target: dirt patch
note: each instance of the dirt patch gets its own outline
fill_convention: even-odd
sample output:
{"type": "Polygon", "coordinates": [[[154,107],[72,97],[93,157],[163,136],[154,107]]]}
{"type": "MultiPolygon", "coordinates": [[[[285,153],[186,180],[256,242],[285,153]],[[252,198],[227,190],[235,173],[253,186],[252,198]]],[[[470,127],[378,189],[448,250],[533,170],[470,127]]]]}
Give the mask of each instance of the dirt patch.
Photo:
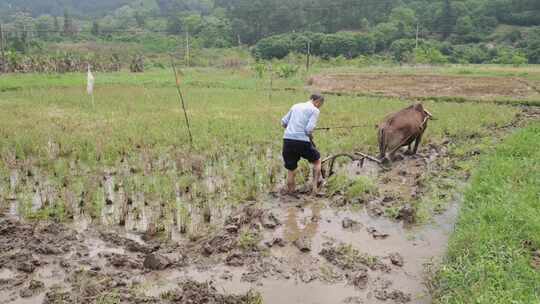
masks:
{"type": "Polygon", "coordinates": [[[313,76],[309,81],[312,86],[323,92],[356,92],[371,95],[382,95],[390,97],[410,98],[421,97],[435,97],[485,99],[504,98],[521,99],[537,95],[539,93],[523,79],[498,77],[473,77],[430,75],[396,75],[374,74],[333,74],[313,76]]]}

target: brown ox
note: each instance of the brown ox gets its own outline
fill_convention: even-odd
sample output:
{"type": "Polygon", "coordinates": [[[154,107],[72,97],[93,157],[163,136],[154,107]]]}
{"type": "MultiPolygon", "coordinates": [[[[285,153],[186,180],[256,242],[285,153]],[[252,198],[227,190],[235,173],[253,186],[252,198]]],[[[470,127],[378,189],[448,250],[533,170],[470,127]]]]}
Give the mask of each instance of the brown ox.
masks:
{"type": "Polygon", "coordinates": [[[379,126],[378,137],[380,154],[379,157],[382,161],[392,160],[395,153],[403,146],[409,146],[407,154],[411,155],[416,154],[419,145],[423,135],[427,127],[428,121],[433,115],[424,109],[422,104],[417,103],[386,117],[384,121],[379,126]],[[414,149],[412,146],[414,141],[414,149]]]}

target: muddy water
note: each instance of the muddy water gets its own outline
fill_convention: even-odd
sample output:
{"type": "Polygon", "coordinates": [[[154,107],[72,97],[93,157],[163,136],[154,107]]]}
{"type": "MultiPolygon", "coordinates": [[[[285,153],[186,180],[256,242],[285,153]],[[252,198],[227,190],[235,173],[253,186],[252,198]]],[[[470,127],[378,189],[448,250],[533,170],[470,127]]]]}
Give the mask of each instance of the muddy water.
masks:
{"type": "Polygon", "coordinates": [[[268,206],[284,225],[274,231],[266,233],[265,238],[281,237],[288,243],[284,248],[275,247],[270,250],[270,255],[282,261],[285,266],[283,278],[263,274],[261,279],[251,283],[242,279],[249,267],[231,267],[223,265],[209,266],[202,269],[193,266],[185,268],[150,273],[140,279],[145,282],[145,290],[148,296],[156,296],[175,287],[178,282],[188,279],[203,282],[211,280],[219,291],[227,294],[234,293],[244,293],[251,289],[259,291],[263,296],[265,303],[288,303],[323,304],[342,303],[353,300],[369,303],[385,303],[373,297],[378,282],[385,280],[389,281],[392,290],[398,290],[411,295],[411,303],[430,303],[431,299],[424,283],[426,264],[436,263],[445,253],[449,235],[452,231],[458,209],[458,204],[452,205],[447,212],[436,217],[433,224],[411,229],[404,227],[403,224],[379,217],[375,218],[368,215],[365,210],[336,210],[327,206],[326,201],[282,203],[276,202],[268,206]],[[319,253],[328,243],[342,243],[349,244],[366,254],[384,259],[391,253],[398,253],[403,257],[404,263],[403,267],[393,267],[389,273],[370,271],[368,288],[360,290],[350,285],[343,279],[329,280],[318,277],[305,281],[303,271],[318,273],[325,263],[319,253]],[[311,252],[303,254],[291,243],[301,236],[306,237],[312,241],[311,252]],[[344,230],[341,223],[346,217],[360,223],[356,230],[344,230]],[[366,228],[374,228],[389,235],[386,239],[375,240],[366,228]]]}
{"type": "MultiPolygon", "coordinates": [[[[44,285],[44,290],[51,287],[62,283],[65,279],[65,273],[59,268],[51,263],[51,264],[42,266],[35,271],[31,276],[32,279],[42,282],[44,285]]],[[[0,304],[8,303],[13,304],[29,304],[42,303],[44,299],[44,293],[40,292],[34,296],[26,298],[19,296],[19,291],[15,289],[11,290],[7,289],[0,289],[0,304]]],[[[0,281],[9,282],[18,280],[19,277],[15,272],[8,269],[4,269],[0,268],[0,281]]],[[[21,285],[23,288],[28,285],[25,283],[21,285]]]]}
{"type": "MultiPolygon", "coordinates": [[[[313,204],[303,210],[293,207],[288,208],[287,220],[282,233],[289,239],[294,239],[296,234],[304,235],[312,239],[312,253],[313,257],[321,251],[325,242],[333,242],[349,244],[363,252],[375,257],[385,257],[392,253],[399,253],[405,261],[403,268],[393,268],[390,274],[383,274],[377,275],[392,282],[392,287],[412,295],[413,303],[430,303],[428,292],[424,284],[425,264],[430,263],[444,255],[447,247],[448,238],[453,228],[457,212],[457,204],[453,206],[443,215],[435,219],[436,224],[414,229],[405,229],[401,223],[397,223],[384,218],[371,218],[366,212],[338,211],[327,208],[320,210],[320,205],[313,204]],[[358,222],[363,226],[356,231],[344,230],[341,223],[344,218],[349,218],[358,222]],[[368,233],[367,228],[374,228],[389,235],[386,239],[376,240],[368,233]]],[[[308,284],[300,294],[297,288],[282,288],[280,293],[286,291],[292,296],[300,296],[306,293],[325,293],[318,284],[308,284]]],[[[365,292],[356,292],[353,287],[343,286],[339,289],[347,289],[346,295],[355,295],[375,303],[374,299],[370,298],[370,291],[369,287],[365,292]]],[[[295,248],[288,247],[284,249],[283,256],[294,256],[295,248]]],[[[320,303],[341,303],[338,296],[320,303]]],[[[336,293],[329,294],[340,295],[344,292],[336,293]]]]}
{"type": "MultiPolygon", "coordinates": [[[[132,272],[132,281],[141,283],[140,288],[149,296],[158,297],[163,292],[175,289],[179,283],[188,280],[211,281],[221,294],[244,293],[251,289],[261,292],[265,303],[303,303],[307,304],[326,303],[393,303],[392,299],[384,302],[375,298],[378,282],[387,281],[390,285],[389,290],[398,290],[411,296],[411,303],[430,303],[429,293],[424,285],[426,264],[436,263],[444,254],[449,235],[452,230],[458,209],[457,204],[451,205],[447,212],[434,218],[433,223],[422,227],[408,228],[401,223],[389,220],[383,217],[371,217],[366,210],[352,209],[337,209],[329,206],[331,202],[324,200],[313,200],[307,198],[297,201],[270,200],[262,206],[273,213],[283,223],[276,230],[265,230],[263,241],[276,237],[283,238],[287,244],[283,247],[275,246],[269,249],[268,258],[273,262],[277,261],[278,275],[264,273],[254,280],[246,280],[246,274],[251,273],[250,265],[231,267],[220,263],[207,265],[193,264],[182,267],[173,267],[162,271],[132,272]],[[369,270],[369,281],[365,290],[349,285],[344,277],[324,277],[321,270],[329,264],[319,253],[328,244],[349,244],[366,254],[388,262],[388,254],[399,253],[404,261],[403,267],[392,266],[389,272],[369,270]],[[301,253],[292,242],[301,237],[311,240],[311,252],[301,253]],[[355,229],[343,229],[342,221],[347,218],[359,223],[355,229]],[[376,239],[368,232],[368,228],[372,228],[389,235],[383,239],[376,239]]],[[[99,254],[129,254],[123,247],[115,247],[99,238],[93,231],[89,218],[81,217],[72,226],[86,236],[81,240],[88,253],[86,258],[90,264],[106,269],[110,266],[99,254]]],[[[50,261],[33,273],[31,278],[44,282],[46,289],[55,284],[65,284],[66,273],[57,264],[50,261]]],[[[19,297],[14,291],[1,291],[2,303],[42,303],[43,293],[28,299],[19,297]]],[[[13,279],[16,273],[7,269],[0,269],[0,279],[13,279]]],[[[124,232],[122,236],[143,244],[140,234],[124,232]]],[[[75,261],[76,257],[67,254],[62,258],[67,261],[75,261]]]]}

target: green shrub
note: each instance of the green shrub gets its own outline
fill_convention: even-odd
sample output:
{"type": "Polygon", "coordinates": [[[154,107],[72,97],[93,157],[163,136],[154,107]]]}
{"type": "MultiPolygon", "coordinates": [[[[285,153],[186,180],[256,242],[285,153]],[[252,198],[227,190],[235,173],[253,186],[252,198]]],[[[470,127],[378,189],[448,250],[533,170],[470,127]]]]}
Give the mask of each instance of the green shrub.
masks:
{"type": "Polygon", "coordinates": [[[435,64],[443,64],[448,63],[448,58],[443,55],[441,51],[433,47],[428,45],[424,45],[414,50],[414,60],[416,63],[435,64]]]}
{"type": "Polygon", "coordinates": [[[258,78],[263,78],[266,71],[266,65],[262,63],[256,63],[253,68],[254,68],[254,72],[255,71],[258,78]]]}
{"type": "Polygon", "coordinates": [[[255,58],[260,59],[270,59],[274,58],[281,59],[287,56],[290,52],[292,43],[290,37],[286,35],[278,35],[262,39],[256,45],[253,51],[255,58]]]}
{"type": "Polygon", "coordinates": [[[373,54],[374,53],[376,48],[376,44],[375,39],[373,35],[369,35],[361,34],[355,36],[356,45],[357,49],[357,53],[363,55],[373,54]]]}
{"type": "Polygon", "coordinates": [[[511,64],[515,66],[519,66],[527,63],[527,58],[525,54],[518,50],[516,50],[508,48],[504,48],[504,49],[499,50],[496,56],[492,59],[492,63],[499,64],[511,64]]]}
{"type": "Polygon", "coordinates": [[[338,33],[334,34],[330,34],[325,36],[322,42],[321,48],[322,56],[326,58],[333,57],[343,56],[350,59],[356,56],[358,51],[356,46],[357,44],[354,35],[350,33],[338,33]]]}
{"type": "Polygon", "coordinates": [[[529,63],[535,64],[539,64],[540,62],[540,28],[536,28],[535,30],[530,33],[528,37],[527,42],[526,50],[529,63]]]}
{"type": "Polygon", "coordinates": [[[390,47],[390,51],[397,62],[404,62],[407,57],[408,54],[412,53],[415,47],[416,43],[414,39],[400,39],[393,42],[390,47]]]}
{"type": "Polygon", "coordinates": [[[294,76],[298,73],[299,67],[294,65],[287,64],[283,64],[277,67],[277,73],[280,78],[289,78],[294,76]]]}

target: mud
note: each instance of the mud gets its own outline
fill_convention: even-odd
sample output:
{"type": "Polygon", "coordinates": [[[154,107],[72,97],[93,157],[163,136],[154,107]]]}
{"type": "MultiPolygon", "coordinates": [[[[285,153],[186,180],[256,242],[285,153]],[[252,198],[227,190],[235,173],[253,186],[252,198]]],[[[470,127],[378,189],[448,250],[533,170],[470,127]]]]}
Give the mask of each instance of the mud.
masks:
{"type": "Polygon", "coordinates": [[[375,74],[331,74],[329,75],[319,75],[311,77],[308,83],[319,91],[336,93],[349,92],[356,92],[369,95],[381,95],[390,97],[413,98],[445,97],[450,98],[492,99],[500,98],[523,99],[539,95],[533,86],[523,79],[517,78],[493,77],[473,77],[430,75],[397,75],[375,74]]]}
{"type": "MultiPolygon", "coordinates": [[[[369,214],[374,217],[386,216],[402,222],[412,227],[417,221],[417,203],[424,195],[426,191],[425,180],[431,178],[440,176],[442,172],[449,172],[456,160],[451,158],[448,151],[450,140],[446,140],[440,145],[431,144],[421,147],[416,155],[410,156],[405,155],[402,149],[396,155],[400,160],[394,162],[389,166],[383,166],[371,161],[366,161],[362,164],[358,161],[337,166],[336,172],[352,180],[362,176],[373,182],[375,190],[359,198],[350,199],[342,190],[336,192],[329,198],[333,207],[338,208],[364,206],[369,214]]],[[[386,232],[369,226],[365,227],[375,240],[387,238],[386,232]]],[[[343,224],[345,229],[352,224],[347,218],[343,224]]],[[[457,199],[450,194],[449,200],[457,199]]],[[[456,181],[460,178],[456,177],[456,181]]]]}
{"type": "Polygon", "coordinates": [[[455,209],[438,219],[438,223],[448,223],[443,226],[427,226],[416,231],[405,228],[402,223],[382,217],[371,217],[367,210],[335,209],[329,200],[304,198],[294,203],[271,199],[266,203],[245,206],[226,218],[224,225],[205,238],[196,240],[184,239],[178,242],[168,241],[144,240],[123,229],[100,231],[91,225],[73,226],[50,223],[28,224],[15,219],[0,218],[0,231],[3,235],[0,244],[0,303],[93,303],[99,300],[112,300],[124,303],[191,303],[187,299],[208,299],[209,303],[249,303],[260,293],[266,303],[371,303],[396,302],[428,303],[428,291],[423,284],[424,264],[443,254],[455,213],[455,209]],[[366,226],[388,233],[387,238],[375,241],[366,226]],[[244,244],[247,231],[255,237],[249,246],[244,244]],[[209,244],[212,249],[206,256],[201,254],[209,244]],[[351,227],[344,229],[342,223],[351,223],[351,227]],[[306,246],[311,250],[300,250],[306,246]]]}

